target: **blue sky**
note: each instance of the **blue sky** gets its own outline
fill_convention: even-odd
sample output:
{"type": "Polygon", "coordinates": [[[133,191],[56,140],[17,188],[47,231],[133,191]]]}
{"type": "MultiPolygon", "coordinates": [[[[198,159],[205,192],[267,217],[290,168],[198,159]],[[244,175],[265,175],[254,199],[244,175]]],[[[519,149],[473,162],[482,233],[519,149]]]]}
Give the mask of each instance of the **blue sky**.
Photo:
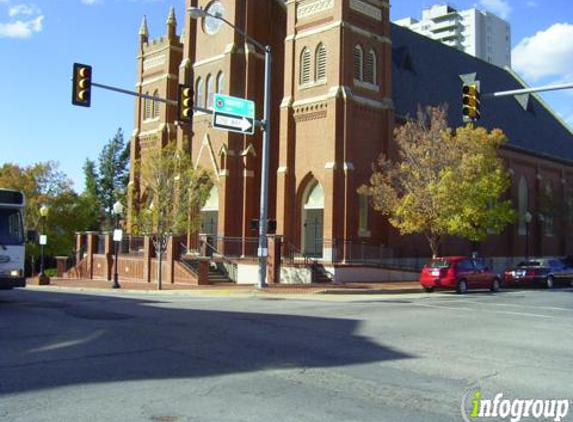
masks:
{"type": "MultiPolygon", "coordinates": [[[[25,166],[41,161],[53,160],[60,162],[60,168],[73,180],[77,191],[83,190],[82,165],[87,157],[95,159],[103,146],[121,126],[128,139],[133,129],[133,98],[99,89],[92,91],[92,108],[73,107],[70,103],[72,62],[92,64],[94,81],[130,89],[135,85],[138,30],[143,15],[147,15],[151,39],[163,35],[169,7],[174,4],[179,22],[183,20],[184,0],[0,0],[0,53],[2,57],[0,72],[1,99],[0,104],[0,163],[11,162],[25,166]]],[[[512,25],[513,66],[531,86],[573,81],[573,9],[569,0],[459,0],[449,2],[461,9],[474,7],[491,11],[508,20],[512,25]]],[[[573,127],[573,90],[544,95],[545,100],[573,127]]],[[[420,17],[422,8],[436,3],[429,0],[396,0],[391,3],[391,18],[420,17]]]]}

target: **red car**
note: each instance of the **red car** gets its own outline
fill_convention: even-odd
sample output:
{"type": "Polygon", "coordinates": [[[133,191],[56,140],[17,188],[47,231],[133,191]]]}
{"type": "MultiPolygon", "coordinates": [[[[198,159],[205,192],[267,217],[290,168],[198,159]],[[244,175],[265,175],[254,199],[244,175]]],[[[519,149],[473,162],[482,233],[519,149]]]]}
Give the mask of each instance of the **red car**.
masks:
{"type": "Polygon", "coordinates": [[[455,289],[458,293],[462,294],[466,293],[468,289],[488,289],[494,292],[499,291],[500,285],[500,279],[499,275],[487,268],[480,260],[464,256],[447,256],[433,259],[423,267],[420,278],[420,283],[426,292],[432,292],[435,288],[444,289],[455,289]]]}

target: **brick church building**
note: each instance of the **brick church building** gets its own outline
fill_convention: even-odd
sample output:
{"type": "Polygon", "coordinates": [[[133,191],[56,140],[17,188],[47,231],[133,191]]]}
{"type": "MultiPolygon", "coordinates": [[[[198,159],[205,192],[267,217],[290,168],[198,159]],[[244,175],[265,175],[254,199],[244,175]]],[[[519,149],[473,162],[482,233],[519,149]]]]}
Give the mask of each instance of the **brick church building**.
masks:
{"type": "MultiPolygon", "coordinates": [[[[196,5],[222,17],[272,50],[272,77],[269,216],[277,221],[277,234],[283,238],[283,250],[314,257],[342,273],[353,263],[371,264],[378,260],[430,256],[424,241],[416,236],[399,236],[356,190],[370,179],[371,165],[381,153],[393,154],[393,128],[415,113],[419,106],[447,104],[452,127],[461,126],[461,75],[477,72],[483,91],[491,92],[525,87],[517,75],[389,23],[389,0],[185,0],[185,9],[196,5]]],[[[525,255],[525,225],[529,229],[527,239],[532,255],[565,255],[573,252],[573,241],[554,225],[555,218],[542,214],[542,197],[570,198],[573,185],[573,133],[535,94],[525,98],[509,97],[484,103],[481,126],[502,128],[510,140],[501,152],[514,179],[510,194],[520,218],[501,234],[494,234],[481,248],[482,254],[493,257],[517,257],[525,255]],[[533,215],[531,222],[523,220],[527,211],[533,215]]],[[[215,236],[221,255],[247,256],[257,233],[251,229],[251,220],[259,217],[262,133],[258,128],[252,136],[213,129],[209,113],[195,112],[192,125],[176,122],[176,106],[137,98],[131,149],[132,162],[143,157],[148,147],[173,141],[181,148],[189,151],[195,164],[213,170],[216,183],[202,212],[202,232],[215,236]]],[[[264,67],[264,54],[227,24],[213,19],[192,20],[187,14],[178,22],[173,7],[168,13],[165,36],[151,40],[144,17],[139,33],[137,92],[176,100],[178,82],[194,86],[196,107],[212,108],[214,92],[249,99],[256,103],[256,118],[262,118],[264,67]]],[[[469,253],[469,243],[453,239],[445,244],[443,253],[469,253]]],[[[145,200],[145,190],[131,172],[135,208],[145,200]]]]}

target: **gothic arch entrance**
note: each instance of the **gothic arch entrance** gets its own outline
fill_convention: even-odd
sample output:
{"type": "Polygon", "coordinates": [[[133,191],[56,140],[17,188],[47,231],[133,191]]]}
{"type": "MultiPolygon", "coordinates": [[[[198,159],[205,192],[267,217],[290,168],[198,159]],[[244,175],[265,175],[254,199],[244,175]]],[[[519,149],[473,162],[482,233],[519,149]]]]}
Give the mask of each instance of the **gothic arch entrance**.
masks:
{"type": "Polygon", "coordinates": [[[321,257],[323,252],[323,237],[324,215],[324,190],[318,181],[314,180],[308,186],[303,196],[302,217],[302,228],[301,232],[302,246],[302,251],[307,255],[315,257],[321,257]]]}
{"type": "Polygon", "coordinates": [[[210,196],[201,210],[201,234],[215,235],[217,234],[218,224],[219,198],[219,194],[217,186],[213,186],[210,192],[210,196]]]}

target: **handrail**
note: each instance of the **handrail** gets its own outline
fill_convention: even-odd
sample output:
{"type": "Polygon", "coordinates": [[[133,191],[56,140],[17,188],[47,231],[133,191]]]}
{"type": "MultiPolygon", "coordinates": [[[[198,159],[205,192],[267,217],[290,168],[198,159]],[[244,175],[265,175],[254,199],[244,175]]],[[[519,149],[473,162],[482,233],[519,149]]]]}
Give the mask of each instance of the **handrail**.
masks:
{"type": "Polygon", "coordinates": [[[226,264],[231,268],[233,269],[233,274],[230,273],[229,269],[227,269],[227,274],[229,278],[235,282],[236,282],[237,275],[235,271],[235,263],[229,259],[223,254],[218,251],[216,247],[212,245],[206,240],[205,241],[205,245],[209,248],[210,248],[213,254],[217,253],[217,258],[219,258],[226,264]]]}
{"type": "MultiPolygon", "coordinates": [[[[324,268],[323,264],[322,264],[316,259],[305,253],[301,251],[289,241],[288,245],[291,250],[303,257],[305,264],[311,263],[311,269],[319,272],[323,275],[327,277],[330,281],[334,281],[335,277],[334,274],[324,268]]],[[[292,262],[294,262],[294,255],[291,259],[292,262]]]]}

